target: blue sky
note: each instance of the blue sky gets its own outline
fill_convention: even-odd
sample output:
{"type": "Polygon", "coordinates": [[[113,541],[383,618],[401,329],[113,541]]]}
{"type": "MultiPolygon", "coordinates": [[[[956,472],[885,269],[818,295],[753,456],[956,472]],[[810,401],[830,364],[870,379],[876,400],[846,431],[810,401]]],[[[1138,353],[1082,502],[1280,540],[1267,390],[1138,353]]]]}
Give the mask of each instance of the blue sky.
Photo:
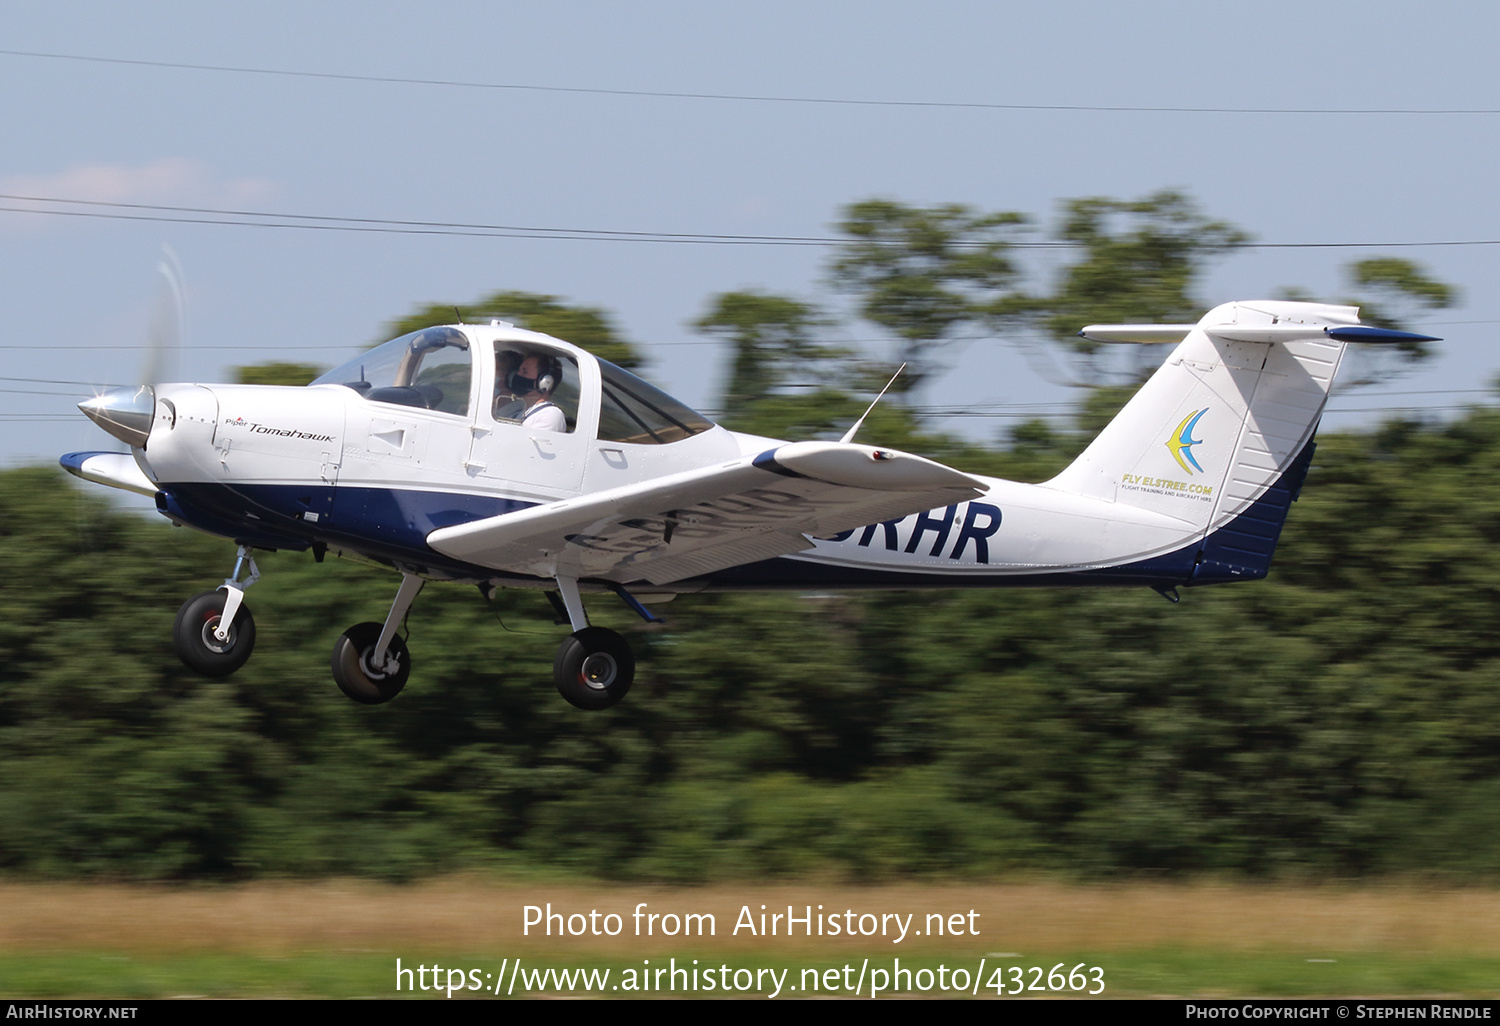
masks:
{"type": "MultiPolygon", "coordinates": [[[[0,194],[358,217],[628,231],[825,236],[843,204],[872,196],[1055,216],[1058,199],[1092,194],[1131,198],[1175,186],[1264,242],[1408,242],[1500,239],[1492,202],[1500,114],[1254,114],[978,109],[739,101],[388,83],[205,71],[0,54],[0,194]]],[[[1142,107],[1498,109],[1495,11],[1477,3],[939,3],[424,3],[60,3],[10,7],[0,50],[172,63],[560,88],[928,102],[1142,107]]],[[[175,224],[0,212],[0,303],[5,315],[4,377],[111,383],[138,377],[161,245],[170,245],[184,268],[189,314],[180,378],[222,381],[231,365],[283,357],[333,365],[419,302],[466,302],[499,288],[544,292],[607,309],[652,359],[646,375],[694,405],[715,407],[725,355],[689,328],[714,292],[756,286],[843,309],[824,281],[825,249],[406,235],[175,224]]],[[[1465,305],[1417,325],[1449,340],[1423,372],[1335,400],[1335,409],[1420,405],[1440,408],[1477,400],[1500,362],[1484,345],[1500,318],[1492,287],[1500,246],[1401,249],[1462,290],[1465,305]]],[[[109,440],[73,410],[81,386],[0,380],[6,398],[0,464],[47,462],[68,449],[108,447],[109,440]]],[[[1341,266],[1387,249],[1247,251],[1218,262],[1199,291],[1205,306],[1299,286],[1330,299],[1346,293],[1341,266]]],[[[947,404],[1066,404],[1072,396],[1009,339],[971,341],[929,398],[947,404]]],[[[950,426],[991,439],[1011,421],[973,418],[950,426]]],[[[879,333],[847,318],[838,337],[861,344],[879,333]]],[[[1038,289],[1062,256],[1029,257],[1038,289]]],[[[1329,426],[1352,425],[1369,415],[1335,414],[1329,426]]]]}

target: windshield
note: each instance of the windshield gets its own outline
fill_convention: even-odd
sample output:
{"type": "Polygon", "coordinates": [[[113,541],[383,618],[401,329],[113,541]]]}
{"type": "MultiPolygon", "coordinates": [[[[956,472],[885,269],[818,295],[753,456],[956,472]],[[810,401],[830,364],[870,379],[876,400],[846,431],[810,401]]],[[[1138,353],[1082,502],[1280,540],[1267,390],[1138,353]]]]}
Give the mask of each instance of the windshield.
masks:
{"type": "Polygon", "coordinates": [[[433,327],[405,335],[381,345],[318,377],[311,384],[338,384],[354,389],[370,400],[463,415],[468,413],[472,373],[468,339],[460,330],[450,327],[433,327]]]}

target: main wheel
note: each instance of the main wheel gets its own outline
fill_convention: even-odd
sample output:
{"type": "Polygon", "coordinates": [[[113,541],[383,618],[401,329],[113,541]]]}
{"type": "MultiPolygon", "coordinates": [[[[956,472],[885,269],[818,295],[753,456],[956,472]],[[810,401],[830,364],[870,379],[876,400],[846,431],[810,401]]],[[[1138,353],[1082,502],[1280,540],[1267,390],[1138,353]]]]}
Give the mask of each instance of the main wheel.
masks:
{"type": "Polygon", "coordinates": [[[381,623],[366,622],[355,625],[343,633],[335,644],[332,660],[332,671],[334,679],[341,691],[353,701],[368,705],[382,704],[394,698],[404,687],[411,671],[411,658],[404,641],[398,636],[393,636],[389,644],[389,655],[396,660],[396,669],[388,671],[372,665],[372,655],[384,627],[381,623]]]}
{"type": "Polygon", "coordinates": [[[581,709],[600,710],[611,707],[623,698],[633,683],[635,664],[633,653],[625,639],[615,632],[601,627],[589,627],[575,633],[563,641],[557,653],[554,666],[555,681],[560,694],[571,704],[581,709]]]}
{"type": "Polygon", "coordinates": [[[255,640],[255,625],[248,605],[241,604],[230,627],[228,640],[220,642],[214,633],[220,624],[227,596],[223,590],[198,594],[183,604],[178,613],[173,630],[174,649],[185,665],[201,674],[214,677],[228,676],[243,666],[252,653],[255,640]]]}

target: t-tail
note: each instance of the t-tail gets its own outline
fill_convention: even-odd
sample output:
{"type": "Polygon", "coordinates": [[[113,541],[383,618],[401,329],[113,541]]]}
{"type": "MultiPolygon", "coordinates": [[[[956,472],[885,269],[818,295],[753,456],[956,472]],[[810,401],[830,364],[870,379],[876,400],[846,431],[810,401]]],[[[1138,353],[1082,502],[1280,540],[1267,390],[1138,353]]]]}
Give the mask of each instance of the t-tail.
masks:
{"type": "Polygon", "coordinates": [[[1172,554],[1174,577],[1188,569],[1188,583],[1199,584],[1265,577],[1288,510],[1298,494],[1312,458],[1314,435],[1348,342],[1436,341],[1429,336],[1359,325],[1356,307],[1282,301],[1228,303],[1212,310],[1195,325],[1095,325],[1079,334],[1101,342],[1179,342],[1172,354],[1077,460],[1045,486],[1188,520],[1196,542],[1172,554]]]}

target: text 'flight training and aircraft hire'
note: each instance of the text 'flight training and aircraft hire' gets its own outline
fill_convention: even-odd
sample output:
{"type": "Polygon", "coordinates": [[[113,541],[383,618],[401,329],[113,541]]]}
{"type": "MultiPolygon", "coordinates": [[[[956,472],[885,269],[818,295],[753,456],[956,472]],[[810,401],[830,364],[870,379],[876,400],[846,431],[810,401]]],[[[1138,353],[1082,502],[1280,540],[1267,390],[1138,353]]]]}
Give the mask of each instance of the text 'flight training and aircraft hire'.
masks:
{"type": "Polygon", "coordinates": [[[1049,482],[1025,484],[967,474],[912,454],[845,440],[786,442],[726,430],[625,370],[568,343],[503,322],[432,327],[386,342],[302,387],[166,384],[112,390],[79,407],[132,451],[69,453],[60,462],[80,478],[149,495],[166,518],[237,542],[235,570],[219,589],[188,600],[175,620],[174,647],[188,666],[209,676],[234,673],[252,653],[255,626],[242,595],[258,578],[254,548],[358,555],[398,569],[402,579],[386,620],[351,626],[336,643],[332,674],[346,696],[368,705],[388,701],[405,686],[412,660],[398,629],[426,579],[545,590],[574,632],[562,642],[553,667],[558,689],[576,707],[601,710],[623,698],[634,677],[634,655],[620,634],[589,624],[582,595],[611,591],[644,618],[654,619],[644,603],[706,590],[1147,585],[1175,599],[1175,587],[1262,578],[1310,462],[1314,435],[1346,343],[1428,339],[1419,335],[1359,325],[1356,307],[1263,300],[1220,305],[1195,325],[1105,325],[1081,332],[1095,341],[1177,343],[1164,363],[1076,461],[1049,482]]]}

